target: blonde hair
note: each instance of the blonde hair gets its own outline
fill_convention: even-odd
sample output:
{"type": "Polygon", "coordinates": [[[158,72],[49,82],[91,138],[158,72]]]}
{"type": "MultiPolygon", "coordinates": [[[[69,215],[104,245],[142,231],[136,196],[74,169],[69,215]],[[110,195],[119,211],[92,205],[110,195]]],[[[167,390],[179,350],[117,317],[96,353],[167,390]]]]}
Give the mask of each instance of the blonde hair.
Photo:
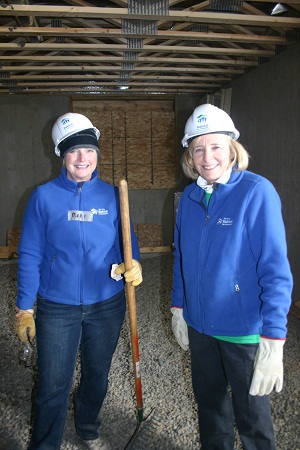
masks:
{"type": "MultiPolygon", "coordinates": [[[[249,162],[250,157],[248,153],[242,144],[228,136],[229,142],[229,146],[231,158],[231,163],[229,167],[238,166],[234,170],[238,172],[247,169],[249,162]]],[[[184,174],[189,178],[193,180],[197,179],[199,175],[193,163],[192,150],[191,143],[188,148],[187,148],[182,156],[181,162],[184,174]]]]}

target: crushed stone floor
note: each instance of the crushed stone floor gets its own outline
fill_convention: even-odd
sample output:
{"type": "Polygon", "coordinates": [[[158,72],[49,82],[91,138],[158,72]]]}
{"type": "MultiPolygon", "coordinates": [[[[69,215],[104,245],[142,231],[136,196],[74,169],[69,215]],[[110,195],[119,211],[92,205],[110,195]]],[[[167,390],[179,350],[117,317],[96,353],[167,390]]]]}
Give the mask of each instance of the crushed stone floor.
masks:
{"type": "MultiPolygon", "coordinates": [[[[188,352],[184,352],[177,344],[171,331],[171,317],[169,308],[172,277],[173,254],[169,253],[142,254],[144,281],[136,290],[141,375],[143,392],[144,418],[137,435],[130,448],[134,450],[200,450],[197,427],[197,413],[192,391],[188,352]]],[[[12,323],[15,311],[17,260],[0,260],[0,331],[1,335],[0,398],[0,450],[26,450],[30,434],[33,398],[37,379],[35,353],[30,368],[19,363],[19,356],[22,346],[13,330],[12,323]]],[[[110,444],[111,450],[123,450],[136,427],[136,408],[128,316],[126,316],[110,373],[108,393],[101,412],[101,423],[100,431],[110,444]]],[[[289,331],[284,354],[285,377],[283,391],[279,394],[271,394],[271,400],[277,443],[277,450],[300,450],[300,318],[290,314],[289,319],[289,331]]],[[[79,379],[79,366],[75,373],[64,437],[61,450],[84,450],[84,446],[78,442],[74,431],[73,418],[73,399],[79,379]]],[[[241,449],[238,437],[236,437],[236,450],[241,449]]]]}

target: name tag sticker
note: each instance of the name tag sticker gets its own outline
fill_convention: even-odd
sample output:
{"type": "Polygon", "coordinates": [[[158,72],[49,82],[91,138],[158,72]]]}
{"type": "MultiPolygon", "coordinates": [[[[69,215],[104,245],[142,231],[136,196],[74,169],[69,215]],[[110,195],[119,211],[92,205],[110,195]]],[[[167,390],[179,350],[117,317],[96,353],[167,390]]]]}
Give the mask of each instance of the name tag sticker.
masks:
{"type": "Polygon", "coordinates": [[[93,213],[90,211],[71,210],[69,210],[68,213],[68,221],[75,221],[92,222],[93,220],[93,213]]]}

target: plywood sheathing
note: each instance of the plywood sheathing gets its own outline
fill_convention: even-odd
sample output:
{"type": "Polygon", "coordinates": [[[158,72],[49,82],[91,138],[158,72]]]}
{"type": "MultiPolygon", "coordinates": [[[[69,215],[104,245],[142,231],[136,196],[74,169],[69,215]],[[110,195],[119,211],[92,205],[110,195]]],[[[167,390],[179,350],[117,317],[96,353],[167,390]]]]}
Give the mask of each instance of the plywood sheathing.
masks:
{"type": "Polygon", "coordinates": [[[171,101],[161,102],[131,101],[121,103],[117,101],[105,102],[93,102],[73,101],[73,111],[85,114],[100,131],[100,160],[97,168],[101,179],[115,185],[123,178],[127,180],[129,189],[158,189],[173,188],[175,184],[175,125],[174,114],[171,101]]]}
{"type": "Polygon", "coordinates": [[[140,248],[141,247],[156,247],[163,246],[162,227],[160,223],[146,223],[144,224],[137,224],[136,229],[138,239],[140,248]]]}
{"type": "Polygon", "coordinates": [[[17,246],[19,245],[21,230],[21,228],[8,228],[7,231],[7,246],[17,246]]]}

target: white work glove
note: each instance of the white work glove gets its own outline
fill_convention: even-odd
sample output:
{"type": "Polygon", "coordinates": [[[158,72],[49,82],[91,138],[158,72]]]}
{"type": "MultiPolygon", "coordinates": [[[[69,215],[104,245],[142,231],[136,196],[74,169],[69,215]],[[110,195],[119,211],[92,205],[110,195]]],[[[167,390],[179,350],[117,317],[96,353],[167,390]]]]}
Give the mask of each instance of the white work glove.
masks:
{"type": "Polygon", "coordinates": [[[183,350],[188,350],[189,346],[188,329],[187,324],[184,319],[183,316],[183,310],[182,308],[172,307],[171,310],[172,315],[173,313],[172,322],[172,329],[175,336],[176,340],[183,350]]]}
{"type": "Polygon", "coordinates": [[[254,363],[254,372],[250,388],[249,395],[257,395],[261,396],[270,394],[274,387],[276,392],[280,392],[282,390],[283,382],[283,346],[286,340],[278,339],[270,339],[261,337],[254,363]]]}
{"type": "Polygon", "coordinates": [[[143,281],[142,274],[142,268],[140,264],[137,260],[133,259],[132,262],[132,267],[129,271],[125,271],[125,266],[124,262],[120,264],[119,265],[115,271],[115,275],[120,275],[124,274],[125,280],[127,283],[131,281],[133,286],[137,286],[143,281]]]}

